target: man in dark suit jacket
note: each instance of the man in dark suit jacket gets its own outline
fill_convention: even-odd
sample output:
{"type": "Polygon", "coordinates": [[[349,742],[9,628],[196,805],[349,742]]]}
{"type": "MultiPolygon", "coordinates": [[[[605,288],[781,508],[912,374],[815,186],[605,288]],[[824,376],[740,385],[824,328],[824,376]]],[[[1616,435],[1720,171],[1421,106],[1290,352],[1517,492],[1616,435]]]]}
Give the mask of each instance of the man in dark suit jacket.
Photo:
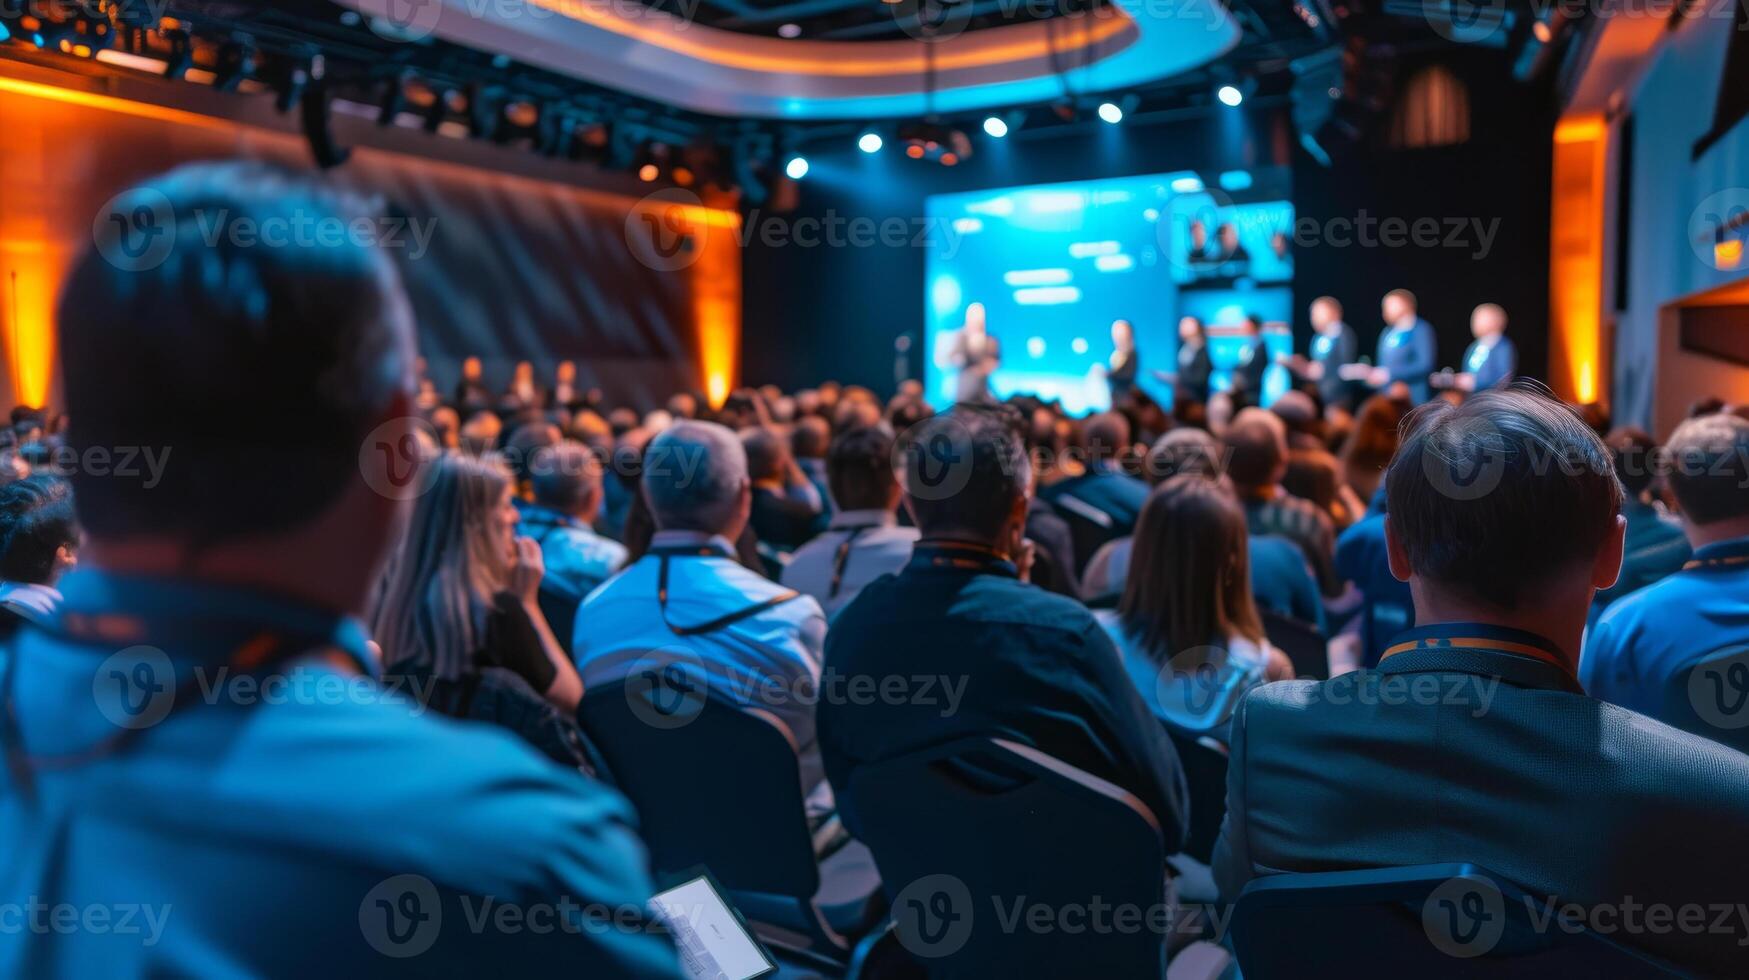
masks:
{"type": "Polygon", "coordinates": [[[1041,495],[1074,526],[1078,524],[1086,531],[1075,536],[1077,574],[1100,545],[1131,533],[1148,494],[1148,484],[1125,473],[1118,464],[1119,458],[1130,445],[1131,433],[1128,420],[1121,414],[1110,412],[1091,416],[1084,425],[1086,471],[1080,475],[1051,484],[1041,491],[1041,495]]]}
{"type": "Polygon", "coordinates": [[[1081,603],[1028,584],[1029,547],[1023,541],[1031,467],[1019,440],[997,413],[963,406],[920,425],[926,432],[910,442],[904,498],[922,534],[909,565],[896,576],[877,578],[839,612],[828,635],[824,663],[829,679],[945,677],[950,686],[930,697],[824,698],[816,710],[823,757],[847,829],[862,837],[861,814],[848,788],[857,769],[966,735],[1015,739],[1125,789],[1143,801],[1159,821],[1166,854],[1177,853],[1184,840],[1187,807],[1183,771],[1165,731],[1145,707],[1110,640],[1081,603]],[[951,445],[951,457],[933,457],[936,448],[951,445]]]}
{"type": "Polygon", "coordinates": [[[1422,410],[1386,478],[1388,564],[1413,590],[1418,624],[1387,649],[1379,667],[1323,682],[1284,682],[1256,688],[1241,704],[1232,723],[1227,816],[1212,864],[1224,898],[1233,899],[1254,875],[1473,861],[1511,880],[1532,895],[1582,907],[1587,922],[1608,923],[1614,938],[1695,971],[1740,974],[1746,958],[1736,911],[1744,893],[1742,843],[1749,831],[1749,757],[1584,694],[1574,674],[1591,594],[1615,581],[1623,550],[1621,496],[1608,452],[1575,412],[1537,391],[1511,387],[1479,393],[1456,409],[1442,402],[1422,410]],[[1716,905],[1732,913],[1730,931],[1670,927],[1685,907],[1716,905]],[[1661,931],[1647,909],[1664,906],[1661,931]]]}

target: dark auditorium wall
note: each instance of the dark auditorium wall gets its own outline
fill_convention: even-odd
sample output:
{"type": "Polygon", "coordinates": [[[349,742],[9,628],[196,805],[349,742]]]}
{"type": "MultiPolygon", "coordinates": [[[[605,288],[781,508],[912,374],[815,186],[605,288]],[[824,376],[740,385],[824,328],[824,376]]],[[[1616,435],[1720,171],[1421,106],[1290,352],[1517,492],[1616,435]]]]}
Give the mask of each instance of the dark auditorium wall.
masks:
{"type": "MultiPolygon", "coordinates": [[[[1476,302],[1493,301],[1507,308],[1526,372],[1538,375],[1547,363],[1549,181],[1552,122],[1543,93],[1513,84],[1499,65],[1461,75],[1471,81],[1472,139],[1461,146],[1405,151],[1373,147],[1325,170],[1299,148],[1282,102],[1245,111],[1148,125],[1088,123],[1072,136],[1039,136],[1024,129],[999,142],[978,138],[972,159],[951,169],[904,159],[890,144],[874,157],[857,151],[850,131],[832,147],[805,147],[812,169],[803,183],[800,208],[789,215],[749,214],[744,255],[744,379],[793,387],[830,377],[887,392],[894,387],[895,339],[905,333],[920,341],[924,306],[925,248],[874,243],[804,246],[791,239],[856,219],[922,221],[926,195],[1037,183],[1126,176],[1186,169],[1217,170],[1291,164],[1297,215],[1327,229],[1331,220],[1382,217],[1480,222],[1496,231],[1484,256],[1472,249],[1402,249],[1335,247],[1320,232],[1296,249],[1295,331],[1308,333],[1305,308],[1318,294],[1331,293],[1344,301],[1369,353],[1380,329],[1378,305],[1384,291],[1398,285],[1417,292],[1425,315],[1439,328],[1441,364],[1456,364],[1469,341],[1468,314],[1476,302]]],[[[907,366],[917,376],[921,344],[914,341],[907,366]]]]}

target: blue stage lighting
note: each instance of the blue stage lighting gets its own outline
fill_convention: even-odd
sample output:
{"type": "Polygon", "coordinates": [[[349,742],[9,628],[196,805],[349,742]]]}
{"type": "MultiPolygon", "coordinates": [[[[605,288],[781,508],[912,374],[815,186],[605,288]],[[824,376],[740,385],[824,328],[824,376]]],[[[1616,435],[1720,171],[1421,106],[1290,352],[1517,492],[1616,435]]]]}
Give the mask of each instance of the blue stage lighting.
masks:
{"type": "Polygon", "coordinates": [[[858,146],[861,151],[868,154],[875,154],[883,147],[883,139],[878,133],[868,132],[861,135],[858,141],[858,146]]]}
{"type": "Polygon", "coordinates": [[[1004,137],[1009,133],[1009,128],[1006,122],[997,116],[989,116],[982,122],[983,129],[990,137],[999,139],[1004,137]]]}
{"type": "Polygon", "coordinates": [[[796,156],[789,159],[785,168],[786,175],[793,180],[800,180],[805,177],[809,170],[809,164],[805,157],[796,156]]]}

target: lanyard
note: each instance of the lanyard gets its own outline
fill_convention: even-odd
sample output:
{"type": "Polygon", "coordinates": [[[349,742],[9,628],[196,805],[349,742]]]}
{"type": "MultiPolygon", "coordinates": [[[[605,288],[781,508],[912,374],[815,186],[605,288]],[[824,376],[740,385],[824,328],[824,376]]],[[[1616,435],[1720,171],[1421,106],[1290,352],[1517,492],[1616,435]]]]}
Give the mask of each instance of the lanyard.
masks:
{"type": "Polygon", "coordinates": [[[877,524],[864,524],[838,529],[848,532],[836,551],[833,573],[828,592],[828,598],[836,597],[840,590],[843,576],[854,541],[863,533],[881,526],[877,524]]]}
{"type": "Polygon", "coordinates": [[[1712,569],[1739,566],[1749,562],[1749,554],[1738,554],[1706,558],[1691,559],[1683,565],[1683,571],[1712,569]]]}
{"type": "Polygon", "coordinates": [[[714,632],[798,598],[800,594],[792,590],[783,592],[765,600],[715,618],[704,623],[690,626],[677,626],[668,620],[666,609],[668,598],[669,564],[672,558],[720,558],[734,561],[733,557],[717,546],[654,547],[647,553],[660,558],[657,595],[660,614],[665,626],[677,636],[694,636],[714,632]]]}

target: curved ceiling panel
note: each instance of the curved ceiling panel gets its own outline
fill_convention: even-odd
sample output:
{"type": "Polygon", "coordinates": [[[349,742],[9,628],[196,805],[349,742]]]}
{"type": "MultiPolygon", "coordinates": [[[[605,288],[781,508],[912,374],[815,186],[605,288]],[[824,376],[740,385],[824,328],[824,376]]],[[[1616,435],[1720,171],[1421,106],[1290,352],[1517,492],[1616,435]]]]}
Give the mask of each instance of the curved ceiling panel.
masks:
{"type": "Polygon", "coordinates": [[[1115,0],[1097,12],[950,34],[955,26],[950,19],[935,42],[784,40],[707,27],[627,0],[523,0],[496,3],[473,0],[339,0],[377,19],[400,8],[412,14],[392,21],[408,38],[433,36],[685,109],[725,116],[794,119],[904,117],[1051,100],[1063,94],[1065,81],[1073,92],[1105,91],[1142,85],[1207,63],[1236,44],[1241,32],[1218,0],[1115,0]],[[923,91],[930,47],[934,52],[935,95],[930,105],[923,91]]]}

